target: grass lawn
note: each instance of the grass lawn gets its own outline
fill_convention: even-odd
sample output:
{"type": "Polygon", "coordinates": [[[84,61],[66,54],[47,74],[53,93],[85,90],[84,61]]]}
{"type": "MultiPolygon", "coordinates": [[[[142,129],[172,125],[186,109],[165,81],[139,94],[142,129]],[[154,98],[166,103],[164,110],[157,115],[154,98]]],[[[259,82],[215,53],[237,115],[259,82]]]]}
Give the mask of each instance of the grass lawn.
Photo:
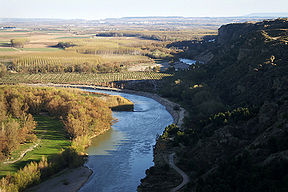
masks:
{"type": "MultiPolygon", "coordinates": [[[[63,123],[58,120],[48,116],[38,116],[34,117],[37,124],[36,132],[37,138],[41,138],[40,144],[33,150],[29,152],[19,161],[12,164],[0,164],[0,177],[4,176],[8,174],[8,172],[16,172],[20,168],[24,167],[28,163],[32,161],[37,161],[41,160],[42,156],[50,157],[48,156],[51,155],[56,154],[63,149],[71,145],[71,141],[66,138],[66,134],[63,128],[63,123]]],[[[16,159],[17,153],[19,157],[19,155],[22,151],[29,148],[29,147],[34,144],[30,144],[32,143],[21,146],[13,155],[16,159]]]]}

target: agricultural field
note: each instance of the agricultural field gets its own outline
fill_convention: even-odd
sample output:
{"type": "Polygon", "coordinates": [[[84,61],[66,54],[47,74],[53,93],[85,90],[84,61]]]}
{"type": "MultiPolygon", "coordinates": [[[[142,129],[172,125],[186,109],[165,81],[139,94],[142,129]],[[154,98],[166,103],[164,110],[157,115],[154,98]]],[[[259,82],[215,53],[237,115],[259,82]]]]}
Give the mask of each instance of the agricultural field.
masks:
{"type": "Polygon", "coordinates": [[[136,71],[150,71],[154,68],[157,68],[159,64],[154,61],[160,59],[167,61],[173,60],[174,56],[182,52],[182,48],[177,48],[173,46],[169,46],[172,42],[181,40],[195,40],[202,39],[205,35],[212,36],[218,32],[213,29],[204,28],[196,29],[188,29],[154,30],[150,29],[134,30],[116,30],[103,32],[99,28],[80,30],[76,28],[62,27],[54,31],[51,29],[34,29],[30,28],[19,30],[0,30],[0,64],[4,64],[7,68],[8,72],[27,73],[79,73],[112,73],[136,71]]]}
{"type": "Polygon", "coordinates": [[[81,84],[92,85],[107,86],[111,85],[111,83],[116,81],[135,80],[159,80],[165,77],[171,76],[171,74],[151,72],[126,72],[122,73],[97,73],[93,74],[93,73],[89,74],[83,73],[62,73],[30,74],[10,74],[5,76],[0,79],[0,84],[7,84],[28,83],[52,83],[75,84],[81,84]]]}
{"type": "MultiPolygon", "coordinates": [[[[25,73],[27,72],[31,73],[62,72],[115,72],[124,71],[136,65],[155,66],[154,60],[149,56],[153,55],[158,57],[160,51],[162,53],[160,57],[171,57],[170,51],[167,49],[163,51],[163,45],[157,41],[151,40],[146,40],[135,37],[128,38],[126,37],[113,38],[109,37],[96,37],[95,34],[91,35],[76,35],[71,33],[25,32],[1,32],[0,43],[0,62],[6,65],[9,70],[25,73]],[[24,43],[13,45],[10,41],[13,39],[24,43]],[[63,47],[59,46],[61,43],[74,45],[67,47],[63,47]]],[[[142,67],[141,69],[146,69],[142,67]]]]}
{"type": "Polygon", "coordinates": [[[159,60],[168,63],[168,61],[173,59],[174,55],[182,51],[176,48],[172,47],[167,48],[167,45],[178,38],[183,40],[190,39],[195,39],[195,35],[199,37],[206,34],[214,34],[213,30],[199,31],[194,31],[191,36],[191,31],[142,31],[141,35],[133,36],[133,34],[140,34],[140,31],[130,31],[128,36],[96,36],[96,32],[76,32],[72,30],[54,31],[44,31],[24,30],[18,31],[9,30],[0,32],[0,65],[4,65],[7,69],[6,75],[0,79],[0,84],[33,83],[55,83],[78,84],[90,84],[102,86],[113,86],[113,82],[129,80],[159,80],[172,74],[157,73],[160,64],[159,60]],[[151,39],[150,36],[157,37],[151,39]]]}

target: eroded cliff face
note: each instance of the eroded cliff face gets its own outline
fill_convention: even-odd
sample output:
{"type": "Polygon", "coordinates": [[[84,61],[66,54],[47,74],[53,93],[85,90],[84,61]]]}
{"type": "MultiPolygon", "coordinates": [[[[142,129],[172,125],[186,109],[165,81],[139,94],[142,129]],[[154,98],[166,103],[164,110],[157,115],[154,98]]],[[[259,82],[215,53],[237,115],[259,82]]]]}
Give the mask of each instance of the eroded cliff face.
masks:
{"type": "Polygon", "coordinates": [[[284,89],[284,84],[282,83],[287,81],[287,77],[283,74],[287,70],[288,52],[288,22],[285,18],[273,21],[266,21],[253,24],[249,23],[239,24],[231,24],[223,26],[219,29],[219,33],[218,40],[219,44],[217,48],[213,50],[215,57],[208,63],[207,68],[211,76],[211,86],[217,89],[225,102],[232,103],[248,102],[258,104],[272,97],[271,91],[275,89],[284,89]]]}
{"type": "Polygon", "coordinates": [[[259,30],[263,30],[273,32],[269,34],[275,33],[271,36],[282,36],[286,34],[287,36],[287,31],[284,29],[287,29],[287,19],[279,19],[275,20],[266,20],[262,22],[256,22],[236,23],[221,26],[218,30],[217,42],[222,45],[224,45],[228,43],[230,44],[238,40],[247,34],[252,33],[259,30]],[[285,32],[281,34],[279,32],[285,32]]]}
{"type": "Polygon", "coordinates": [[[236,23],[234,24],[230,24],[221,26],[218,30],[218,33],[217,42],[222,45],[233,42],[234,41],[238,39],[244,34],[252,30],[250,29],[253,28],[253,24],[251,23],[236,23]]]}

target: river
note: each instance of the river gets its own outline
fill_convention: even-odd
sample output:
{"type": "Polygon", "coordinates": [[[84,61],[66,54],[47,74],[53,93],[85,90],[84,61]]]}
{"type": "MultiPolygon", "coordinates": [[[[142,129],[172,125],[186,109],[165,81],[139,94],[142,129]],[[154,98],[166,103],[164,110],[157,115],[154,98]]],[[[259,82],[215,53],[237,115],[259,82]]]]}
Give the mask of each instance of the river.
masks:
{"type": "MultiPolygon", "coordinates": [[[[184,58],[180,58],[179,61],[186,64],[191,65],[195,65],[197,62],[197,60],[186,59],[184,58]]],[[[199,64],[204,64],[204,62],[202,61],[198,61],[199,64]]]]}
{"type": "Polygon", "coordinates": [[[179,61],[186,64],[191,65],[196,64],[196,62],[198,61],[189,59],[181,58],[180,57],[179,61]]]}
{"type": "Polygon", "coordinates": [[[135,192],[140,183],[140,179],[145,177],[145,170],[152,166],[153,166],[153,146],[156,141],[156,136],[162,133],[166,126],[173,122],[173,118],[163,105],[150,98],[131,94],[96,90],[84,89],[85,91],[98,92],[122,96],[130,100],[135,104],[134,108],[134,112],[113,112],[113,117],[119,121],[113,125],[111,130],[93,139],[92,144],[87,150],[88,155],[88,160],[86,164],[93,172],[86,184],[80,189],[80,192],[119,192],[135,192]]]}

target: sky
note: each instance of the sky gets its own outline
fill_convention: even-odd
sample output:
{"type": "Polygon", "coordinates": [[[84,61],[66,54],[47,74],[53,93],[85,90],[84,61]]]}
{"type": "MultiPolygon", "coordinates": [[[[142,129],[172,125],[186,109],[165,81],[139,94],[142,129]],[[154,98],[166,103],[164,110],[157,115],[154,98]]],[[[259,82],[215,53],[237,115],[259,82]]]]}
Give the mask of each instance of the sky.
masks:
{"type": "Polygon", "coordinates": [[[74,19],[98,19],[111,18],[143,16],[173,16],[196,17],[218,17],[241,16],[253,13],[263,13],[288,12],[288,0],[0,0],[0,18],[51,18],[74,19]]]}

